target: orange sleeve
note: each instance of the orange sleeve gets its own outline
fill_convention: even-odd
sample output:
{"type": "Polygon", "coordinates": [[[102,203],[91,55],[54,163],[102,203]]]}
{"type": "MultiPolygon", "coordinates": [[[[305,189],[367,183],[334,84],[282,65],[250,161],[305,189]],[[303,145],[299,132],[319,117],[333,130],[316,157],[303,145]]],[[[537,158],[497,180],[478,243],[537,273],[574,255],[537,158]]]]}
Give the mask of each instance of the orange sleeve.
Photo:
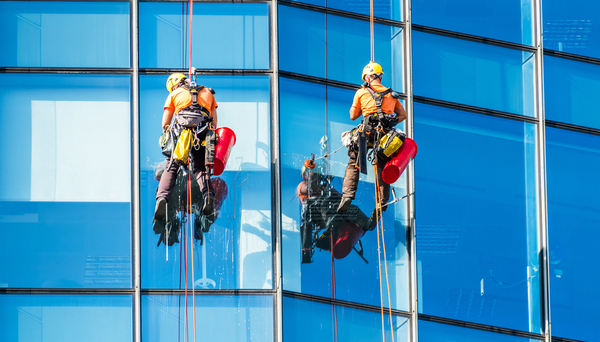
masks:
{"type": "Polygon", "coordinates": [[[361,109],[360,98],[361,94],[361,90],[360,89],[355,93],[352,105],[352,107],[355,107],[361,109]]]}
{"type": "Polygon", "coordinates": [[[396,101],[394,109],[396,109],[402,107],[401,103],[399,99],[396,99],[396,101]]]}
{"type": "Polygon", "coordinates": [[[173,111],[173,112],[175,111],[175,107],[172,100],[172,93],[170,93],[166,100],[164,107],[164,109],[169,109],[173,111]]]}

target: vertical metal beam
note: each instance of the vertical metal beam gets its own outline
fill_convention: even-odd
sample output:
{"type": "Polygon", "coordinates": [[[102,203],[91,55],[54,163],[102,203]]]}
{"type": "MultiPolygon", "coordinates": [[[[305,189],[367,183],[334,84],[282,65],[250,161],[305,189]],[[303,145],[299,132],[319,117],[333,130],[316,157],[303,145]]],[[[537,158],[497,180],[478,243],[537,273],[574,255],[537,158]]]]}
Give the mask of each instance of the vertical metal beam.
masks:
{"type": "MultiPolygon", "coordinates": [[[[418,342],[418,306],[416,245],[416,226],[415,195],[407,196],[408,214],[408,221],[409,219],[407,238],[409,239],[408,243],[409,267],[409,298],[411,318],[411,342],[418,342]]],[[[404,29],[404,79],[405,93],[407,98],[405,109],[407,114],[406,125],[406,133],[408,137],[414,138],[413,88],[412,69],[412,27],[411,0],[403,0],[403,10],[405,26],[404,29]]],[[[415,189],[414,161],[408,164],[407,173],[407,193],[414,193],[415,189]]]]}
{"type": "Polygon", "coordinates": [[[282,253],[281,246],[282,232],[281,209],[281,183],[279,134],[280,130],[279,111],[278,47],[278,4],[276,0],[270,2],[271,29],[270,54],[271,58],[270,67],[272,72],[271,81],[271,154],[273,182],[272,180],[273,205],[272,224],[273,230],[272,234],[274,243],[273,248],[274,261],[273,270],[273,276],[276,293],[275,298],[275,315],[274,319],[275,335],[275,342],[283,342],[282,329],[282,319],[283,315],[282,310],[282,253]]]}
{"type": "Polygon", "coordinates": [[[132,219],[133,241],[132,247],[133,251],[133,285],[134,289],[133,308],[133,322],[134,326],[133,335],[135,342],[141,342],[141,299],[140,288],[141,284],[140,267],[141,258],[140,247],[140,189],[139,168],[140,153],[139,138],[140,134],[139,129],[139,88],[138,37],[138,0],[130,0],[131,8],[130,14],[131,18],[131,26],[130,30],[131,38],[130,58],[131,66],[133,70],[131,82],[131,106],[132,114],[131,118],[132,176],[132,219]]]}
{"type": "Polygon", "coordinates": [[[545,342],[551,342],[550,300],[549,271],[548,248],[547,200],[546,159],[545,118],[544,95],[543,60],[543,32],[542,9],[542,0],[534,0],[535,42],[536,54],[535,81],[535,86],[537,126],[537,166],[538,186],[539,190],[538,195],[538,206],[540,241],[541,250],[540,257],[541,269],[540,273],[541,279],[541,291],[543,332],[545,342]]]}

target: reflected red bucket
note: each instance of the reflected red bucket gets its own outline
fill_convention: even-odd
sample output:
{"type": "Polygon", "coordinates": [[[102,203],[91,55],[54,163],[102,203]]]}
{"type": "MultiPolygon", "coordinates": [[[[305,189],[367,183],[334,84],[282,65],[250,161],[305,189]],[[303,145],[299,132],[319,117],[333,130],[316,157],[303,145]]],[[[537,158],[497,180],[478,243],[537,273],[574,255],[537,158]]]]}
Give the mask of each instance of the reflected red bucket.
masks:
{"type": "Polygon", "coordinates": [[[217,176],[221,174],[224,170],[232,148],[236,142],[236,137],[234,132],[229,128],[225,127],[221,127],[215,130],[218,137],[218,141],[215,149],[214,166],[214,175],[217,176]]]}
{"type": "Polygon", "coordinates": [[[392,158],[389,162],[387,162],[382,172],[382,178],[384,182],[388,184],[392,184],[397,181],[400,176],[406,168],[410,160],[414,159],[417,153],[417,146],[413,139],[405,138],[404,144],[400,148],[396,156],[392,158]]]}
{"type": "Polygon", "coordinates": [[[364,232],[355,222],[348,221],[340,228],[340,232],[336,241],[333,247],[333,251],[332,251],[334,258],[339,259],[345,258],[348,254],[352,251],[353,247],[364,234],[364,232]]]}

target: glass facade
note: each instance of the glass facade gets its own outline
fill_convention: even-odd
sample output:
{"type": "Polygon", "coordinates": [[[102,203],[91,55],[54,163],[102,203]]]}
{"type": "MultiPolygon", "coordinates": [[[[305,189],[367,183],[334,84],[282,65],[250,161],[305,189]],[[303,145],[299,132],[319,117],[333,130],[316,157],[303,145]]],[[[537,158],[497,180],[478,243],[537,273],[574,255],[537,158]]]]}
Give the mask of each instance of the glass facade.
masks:
{"type": "Polygon", "coordinates": [[[599,278],[594,266],[600,207],[597,172],[600,162],[600,52],[597,22],[600,11],[597,1],[513,0],[508,1],[442,0],[273,0],[240,2],[132,1],[0,1],[0,178],[0,341],[155,341],[174,340],[275,341],[384,340],[407,341],[595,341],[599,278]],[[204,216],[200,188],[186,167],[180,167],[168,205],[165,231],[153,220],[159,181],[166,163],[159,144],[169,74],[188,73],[191,66],[197,68],[197,83],[213,89],[218,108],[218,127],[227,127],[236,134],[223,171],[211,176],[216,212],[204,216]],[[371,166],[361,175],[348,214],[337,214],[350,157],[341,136],[359,124],[348,114],[361,83],[361,70],[372,59],[383,67],[382,83],[394,90],[408,117],[395,127],[418,144],[418,154],[391,187],[390,203],[376,225],[376,170],[371,166]]]}

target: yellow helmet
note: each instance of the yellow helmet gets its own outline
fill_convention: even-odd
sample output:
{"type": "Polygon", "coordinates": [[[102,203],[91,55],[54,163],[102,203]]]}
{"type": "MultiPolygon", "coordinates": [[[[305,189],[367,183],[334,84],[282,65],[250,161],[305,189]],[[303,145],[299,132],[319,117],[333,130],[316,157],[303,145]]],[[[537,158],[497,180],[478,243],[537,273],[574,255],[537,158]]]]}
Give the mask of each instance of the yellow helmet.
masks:
{"type": "Polygon", "coordinates": [[[378,74],[384,74],[382,67],[377,63],[373,62],[368,63],[363,69],[362,75],[362,79],[364,82],[366,74],[367,75],[378,74]]]}
{"type": "Polygon", "coordinates": [[[188,78],[184,74],[180,73],[174,73],[169,76],[169,77],[166,83],[166,86],[169,92],[172,92],[173,88],[183,80],[188,78]]]}

